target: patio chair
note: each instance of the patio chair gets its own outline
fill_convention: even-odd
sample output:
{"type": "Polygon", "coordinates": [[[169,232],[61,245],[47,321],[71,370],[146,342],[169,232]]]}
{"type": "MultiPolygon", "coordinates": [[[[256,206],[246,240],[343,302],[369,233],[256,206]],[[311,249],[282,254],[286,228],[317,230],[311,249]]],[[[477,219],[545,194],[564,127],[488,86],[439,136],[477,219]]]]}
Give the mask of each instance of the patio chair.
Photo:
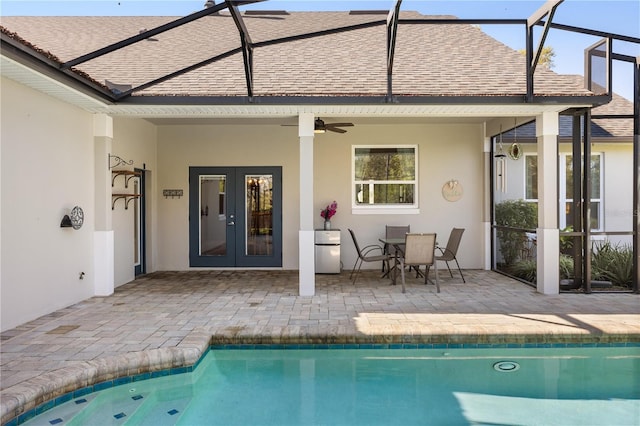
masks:
{"type": "Polygon", "coordinates": [[[428,277],[431,265],[435,270],[435,283],[438,294],[440,291],[437,266],[435,259],[436,237],[436,233],[421,234],[406,233],[405,250],[403,256],[399,258],[400,264],[400,268],[402,280],[402,292],[405,293],[405,267],[425,265],[426,269],[424,274],[425,278],[425,285],[428,281],[428,277]]]}
{"type": "Polygon", "coordinates": [[[350,276],[354,285],[356,281],[361,267],[364,262],[376,262],[380,261],[387,265],[386,266],[388,271],[389,266],[388,264],[391,257],[389,254],[385,254],[383,248],[379,245],[375,244],[367,245],[361,249],[357,241],[355,234],[352,229],[348,229],[351,236],[358,255],[350,276]],[[380,251],[380,255],[370,254],[373,252],[378,250],[380,251]]]}
{"type": "Polygon", "coordinates": [[[457,253],[460,243],[462,235],[466,229],[463,228],[453,228],[449,237],[447,244],[445,248],[437,247],[441,254],[436,256],[436,260],[445,262],[448,269],[452,278],[453,278],[452,272],[449,266],[449,261],[455,261],[456,265],[464,283],[466,283],[465,279],[462,272],[457,259],[457,253]]]}
{"type": "MultiPolygon", "coordinates": [[[[398,226],[386,225],[385,230],[385,238],[404,238],[406,234],[410,232],[410,225],[402,226],[398,226]]],[[[390,255],[394,258],[397,254],[396,252],[399,248],[402,252],[404,249],[404,245],[397,246],[397,248],[388,244],[384,244],[384,253],[390,255]]],[[[383,277],[389,275],[393,267],[385,269],[383,263],[383,277]]]]}

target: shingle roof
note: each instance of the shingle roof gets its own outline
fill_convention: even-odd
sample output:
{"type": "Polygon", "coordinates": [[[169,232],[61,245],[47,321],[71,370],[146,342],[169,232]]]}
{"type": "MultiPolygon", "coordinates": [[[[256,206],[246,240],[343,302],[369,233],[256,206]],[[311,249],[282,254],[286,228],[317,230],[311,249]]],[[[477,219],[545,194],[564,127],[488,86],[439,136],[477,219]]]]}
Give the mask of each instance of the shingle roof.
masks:
{"type": "MultiPolygon", "coordinates": [[[[347,12],[294,12],[280,15],[242,15],[252,41],[258,43],[301,34],[354,25],[363,25],[359,29],[257,47],[254,51],[254,94],[261,96],[385,96],[387,89],[386,15],[376,14],[351,14],[347,12]],[[380,23],[367,28],[366,23],[380,23]]],[[[401,24],[398,29],[393,78],[393,93],[398,96],[497,96],[522,95],[526,93],[525,57],[484,33],[480,28],[466,24],[401,24]]],[[[232,18],[226,12],[206,17],[76,66],[96,81],[136,86],[240,47],[240,38],[232,18]]],[[[176,19],[171,17],[2,17],[2,26],[41,49],[50,52],[64,62],[176,19]]],[[[245,96],[247,92],[242,53],[235,54],[135,93],[136,96],[245,96]]],[[[542,67],[537,67],[534,92],[538,95],[588,95],[581,82],[571,81],[542,67]]],[[[401,12],[401,19],[427,17],[416,12],[401,12]]],[[[448,16],[430,18],[454,18],[448,16]]]]}
{"type": "MultiPolygon", "coordinates": [[[[592,118],[591,123],[591,136],[594,141],[600,139],[610,141],[615,138],[619,141],[629,142],[633,141],[633,119],[629,118],[608,118],[604,119],[592,118]]],[[[633,115],[633,103],[620,95],[613,93],[611,102],[594,108],[590,111],[593,116],[600,115],[633,115]]],[[[535,123],[529,123],[518,127],[517,132],[511,130],[504,132],[502,136],[504,141],[512,142],[517,135],[518,141],[525,142],[535,142],[535,123]]],[[[571,138],[573,121],[571,116],[561,115],[559,118],[559,138],[571,138]]],[[[584,77],[576,75],[563,76],[567,82],[581,83],[584,77]]]]}

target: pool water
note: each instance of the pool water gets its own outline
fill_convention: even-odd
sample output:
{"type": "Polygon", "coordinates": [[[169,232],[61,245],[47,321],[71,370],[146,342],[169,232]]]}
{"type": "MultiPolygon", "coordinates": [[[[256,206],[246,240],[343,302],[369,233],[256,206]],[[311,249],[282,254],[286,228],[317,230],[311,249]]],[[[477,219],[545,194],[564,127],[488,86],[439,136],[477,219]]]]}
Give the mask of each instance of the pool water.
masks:
{"type": "Polygon", "coordinates": [[[636,347],[580,348],[427,349],[268,349],[254,350],[236,349],[210,350],[194,372],[131,383],[83,396],[56,407],[32,419],[24,424],[93,425],[124,424],[141,425],[491,425],[640,425],[640,348],[636,347]]]}

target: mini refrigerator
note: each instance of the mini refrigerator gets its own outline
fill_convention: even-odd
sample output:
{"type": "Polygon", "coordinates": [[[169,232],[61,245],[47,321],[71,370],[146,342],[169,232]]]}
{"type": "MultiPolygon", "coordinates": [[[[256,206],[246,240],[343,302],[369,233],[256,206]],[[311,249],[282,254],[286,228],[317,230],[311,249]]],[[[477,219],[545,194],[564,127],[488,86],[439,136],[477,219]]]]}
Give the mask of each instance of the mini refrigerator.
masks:
{"type": "Polygon", "coordinates": [[[336,274],[341,272],[340,255],[340,230],[315,230],[315,272],[323,274],[336,274]]]}

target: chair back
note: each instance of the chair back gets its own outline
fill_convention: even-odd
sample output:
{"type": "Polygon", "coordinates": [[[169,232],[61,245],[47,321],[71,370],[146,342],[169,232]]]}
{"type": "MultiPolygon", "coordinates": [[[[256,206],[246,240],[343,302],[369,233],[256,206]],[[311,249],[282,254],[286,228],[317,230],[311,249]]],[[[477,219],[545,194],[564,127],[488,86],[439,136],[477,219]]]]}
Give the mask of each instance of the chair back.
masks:
{"type": "Polygon", "coordinates": [[[386,238],[404,238],[406,234],[410,232],[410,227],[409,225],[405,226],[394,226],[386,225],[386,230],[385,234],[386,238]]]}
{"type": "Polygon", "coordinates": [[[348,229],[349,232],[351,236],[359,258],[362,258],[362,254],[355,235],[353,230],[352,229],[348,229]]]}
{"type": "MultiPolygon", "coordinates": [[[[400,226],[386,225],[385,234],[385,238],[405,238],[405,235],[410,232],[410,226],[408,225],[404,226],[400,226]]],[[[396,255],[396,247],[392,246],[387,247],[387,252],[393,255],[396,255]]],[[[403,249],[402,245],[400,249],[403,249]]]]}
{"type": "Polygon", "coordinates": [[[405,242],[404,265],[432,265],[435,260],[436,233],[423,234],[409,233],[406,236],[405,242]]]}
{"type": "Polygon", "coordinates": [[[457,256],[457,252],[461,241],[461,238],[465,230],[464,228],[453,228],[450,235],[447,243],[445,252],[444,257],[452,256],[452,258],[457,256]]]}

